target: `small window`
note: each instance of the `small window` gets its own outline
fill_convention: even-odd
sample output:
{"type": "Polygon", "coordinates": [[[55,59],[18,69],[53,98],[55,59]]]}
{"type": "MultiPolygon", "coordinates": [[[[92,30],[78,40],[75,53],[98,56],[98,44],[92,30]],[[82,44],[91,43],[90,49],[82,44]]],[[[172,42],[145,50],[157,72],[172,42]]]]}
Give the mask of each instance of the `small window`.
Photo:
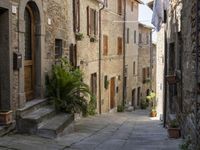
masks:
{"type": "Polygon", "coordinates": [[[122,0],[118,0],[118,6],[117,13],[120,15],[122,15],[122,0]]]}
{"type": "Polygon", "coordinates": [[[137,74],[136,73],[136,66],[134,61],[133,63],[133,75],[137,74]]]}
{"type": "Polygon", "coordinates": [[[127,28],[127,43],[129,43],[129,28],[127,28]]]}
{"type": "Polygon", "coordinates": [[[139,43],[142,43],[142,35],[143,34],[139,33],[139,43]]]}
{"type": "Polygon", "coordinates": [[[60,39],[56,39],[55,42],[55,58],[57,59],[62,57],[62,40],[60,39]]]}
{"type": "Polygon", "coordinates": [[[73,0],[73,16],[74,28],[74,32],[79,32],[80,30],[80,0],[73,0]]]}
{"type": "Polygon", "coordinates": [[[118,44],[117,44],[118,46],[117,50],[118,48],[118,55],[121,55],[123,50],[122,51],[123,47],[123,41],[121,37],[118,37],[118,44]]]}
{"type": "Polygon", "coordinates": [[[108,36],[107,35],[103,35],[103,55],[108,55],[108,36]]]}
{"type": "Polygon", "coordinates": [[[149,36],[147,32],[146,37],[146,44],[149,44],[149,36]]]}
{"type": "Polygon", "coordinates": [[[136,29],[134,32],[134,42],[136,45],[137,36],[136,29]]]}
{"type": "Polygon", "coordinates": [[[70,63],[73,67],[77,67],[77,48],[76,44],[71,44],[70,46],[69,57],[70,63]]]}
{"type": "Polygon", "coordinates": [[[99,19],[98,15],[98,12],[94,9],[93,9],[88,6],[87,9],[87,35],[91,36],[95,36],[98,35],[98,17],[99,19]]]}
{"type": "Polygon", "coordinates": [[[131,2],[131,10],[133,13],[134,6],[134,2],[131,2]]]}

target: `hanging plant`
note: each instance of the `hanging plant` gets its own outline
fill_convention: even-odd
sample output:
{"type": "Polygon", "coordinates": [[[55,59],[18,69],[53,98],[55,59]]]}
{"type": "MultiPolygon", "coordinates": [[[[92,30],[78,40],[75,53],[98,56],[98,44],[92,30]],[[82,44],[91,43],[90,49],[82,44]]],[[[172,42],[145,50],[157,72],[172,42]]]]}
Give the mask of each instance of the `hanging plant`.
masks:
{"type": "Polygon", "coordinates": [[[84,36],[83,33],[77,32],[79,33],[75,33],[76,40],[79,41],[83,40],[84,36]]]}

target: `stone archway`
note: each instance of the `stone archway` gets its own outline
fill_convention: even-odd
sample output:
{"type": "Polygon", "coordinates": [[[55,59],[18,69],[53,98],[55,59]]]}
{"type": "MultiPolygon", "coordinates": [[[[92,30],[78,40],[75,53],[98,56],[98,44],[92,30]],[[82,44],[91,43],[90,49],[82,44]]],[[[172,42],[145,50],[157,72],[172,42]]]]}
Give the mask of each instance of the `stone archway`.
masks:
{"type": "Polygon", "coordinates": [[[26,31],[25,26],[26,21],[25,20],[25,13],[27,6],[32,10],[32,14],[34,19],[34,35],[33,33],[34,39],[34,45],[33,45],[35,50],[33,53],[35,57],[33,58],[34,60],[34,73],[33,94],[33,98],[42,98],[44,94],[44,80],[43,61],[44,51],[45,46],[44,43],[45,39],[44,34],[45,36],[44,25],[44,17],[42,5],[42,1],[40,0],[22,0],[20,1],[19,10],[19,49],[20,53],[24,56],[23,58],[22,67],[19,72],[19,97],[20,107],[22,107],[25,103],[28,98],[26,98],[25,89],[25,70],[24,68],[26,64],[25,63],[25,48],[26,50],[25,43],[25,35],[26,31]]]}

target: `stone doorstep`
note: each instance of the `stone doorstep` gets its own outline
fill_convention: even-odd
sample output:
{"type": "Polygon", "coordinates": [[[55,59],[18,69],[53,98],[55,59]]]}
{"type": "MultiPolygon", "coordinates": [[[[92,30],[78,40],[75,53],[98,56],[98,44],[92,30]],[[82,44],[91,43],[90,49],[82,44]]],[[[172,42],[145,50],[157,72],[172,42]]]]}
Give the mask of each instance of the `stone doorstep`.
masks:
{"type": "Polygon", "coordinates": [[[56,138],[62,131],[66,130],[66,127],[71,127],[69,128],[73,130],[74,127],[73,127],[74,115],[70,114],[60,113],[62,114],[58,114],[51,119],[47,120],[45,123],[43,122],[40,124],[38,129],[37,134],[38,135],[42,137],[49,138],[56,138]]]}
{"type": "Polygon", "coordinates": [[[27,102],[23,108],[17,110],[16,112],[17,118],[20,117],[21,117],[27,114],[28,113],[32,112],[38,109],[39,108],[43,107],[43,106],[47,105],[48,101],[47,99],[37,99],[27,102]]]}
{"type": "Polygon", "coordinates": [[[0,126],[0,137],[5,135],[9,133],[10,132],[15,129],[16,122],[14,120],[10,125],[2,126],[0,126]]]}

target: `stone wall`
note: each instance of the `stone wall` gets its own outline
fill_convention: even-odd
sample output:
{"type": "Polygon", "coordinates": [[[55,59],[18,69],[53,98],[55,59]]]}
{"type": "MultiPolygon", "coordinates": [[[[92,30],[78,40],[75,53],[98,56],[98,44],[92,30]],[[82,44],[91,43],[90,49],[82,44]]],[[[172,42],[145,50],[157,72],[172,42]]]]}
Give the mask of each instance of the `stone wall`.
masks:
{"type": "Polygon", "coordinates": [[[125,51],[126,58],[127,76],[127,83],[126,92],[127,90],[126,99],[126,103],[130,105],[136,106],[137,104],[137,82],[138,74],[137,70],[138,64],[138,33],[139,35],[138,28],[138,10],[139,6],[138,2],[130,0],[128,0],[127,3],[126,17],[127,21],[126,26],[126,53],[125,51]],[[127,29],[129,29],[129,43],[127,43],[127,29]],[[133,99],[132,90],[135,90],[135,95],[134,102],[132,102],[133,99]],[[135,61],[135,75],[133,72],[133,64],[135,61]],[[134,4],[133,11],[131,9],[132,6],[131,1],[134,4]],[[136,32],[136,39],[134,39],[134,32],[136,32]]]}
{"type": "MultiPolygon", "coordinates": [[[[138,57],[138,86],[141,87],[141,97],[142,99],[146,99],[147,94],[147,90],[151,90],[150,84],[150,80],[149,82],[144,82],[143,79],[143,68],[148,68],[149,66],[149,73],[151,73],[150,68],[150,48],[151,50],[150,38],[151,28],[147,27],[142,24],[139,24],[139,32],[142,36],[142,40],[140,42],[139,40],[138,57]],[[149,42],[147,44],[147,34],[149,38],[148,39],[149,42]]],[[[141,99],[140,100],[141,102],[141,99]]]]}
{"type": "MultiPolygon", "coordinates": [[[[171,50],[169,44],[173,42],[175,45],[175,72],[177,76],[178,80],[177,84],[172,86],[173,85],[168,85],[168,113],[176,113],[178,119],[179,119],[181,126],[181,132],[184,137],[191,136],[191,145],[192,149],[196,149],[193,146],[195,145],[196,133],[199,133],[200,124],[197,124],[198,131],[195,127],[196,125],[195,121],[196,117],[200,117],[200,115],[196,116],[195,115],[196,104],[195,106],[196,98],[196,85],[197,85],[195,76],[196,70],[195,54],[196,38],[196,32],[197,32],[195,24],[196,10],[196,5],[195,0],[189,1],[184,0],[180,1],[171,1],[171,7],[169,12],[168,27],[168,53],[169,55],[171,50]],[[175,89],[174,90],[169,89],[175,89]]],[[[170,57],[168,54],[168,63],[169,65],[170,57]]],[[[168,67],[168,73],[169,71],[169,66],[168,67]]],[[[200,141],[199,137],[197,140],[200,141]]],[[[198,142],[198,146],[200,143],[198,142]]]]}

